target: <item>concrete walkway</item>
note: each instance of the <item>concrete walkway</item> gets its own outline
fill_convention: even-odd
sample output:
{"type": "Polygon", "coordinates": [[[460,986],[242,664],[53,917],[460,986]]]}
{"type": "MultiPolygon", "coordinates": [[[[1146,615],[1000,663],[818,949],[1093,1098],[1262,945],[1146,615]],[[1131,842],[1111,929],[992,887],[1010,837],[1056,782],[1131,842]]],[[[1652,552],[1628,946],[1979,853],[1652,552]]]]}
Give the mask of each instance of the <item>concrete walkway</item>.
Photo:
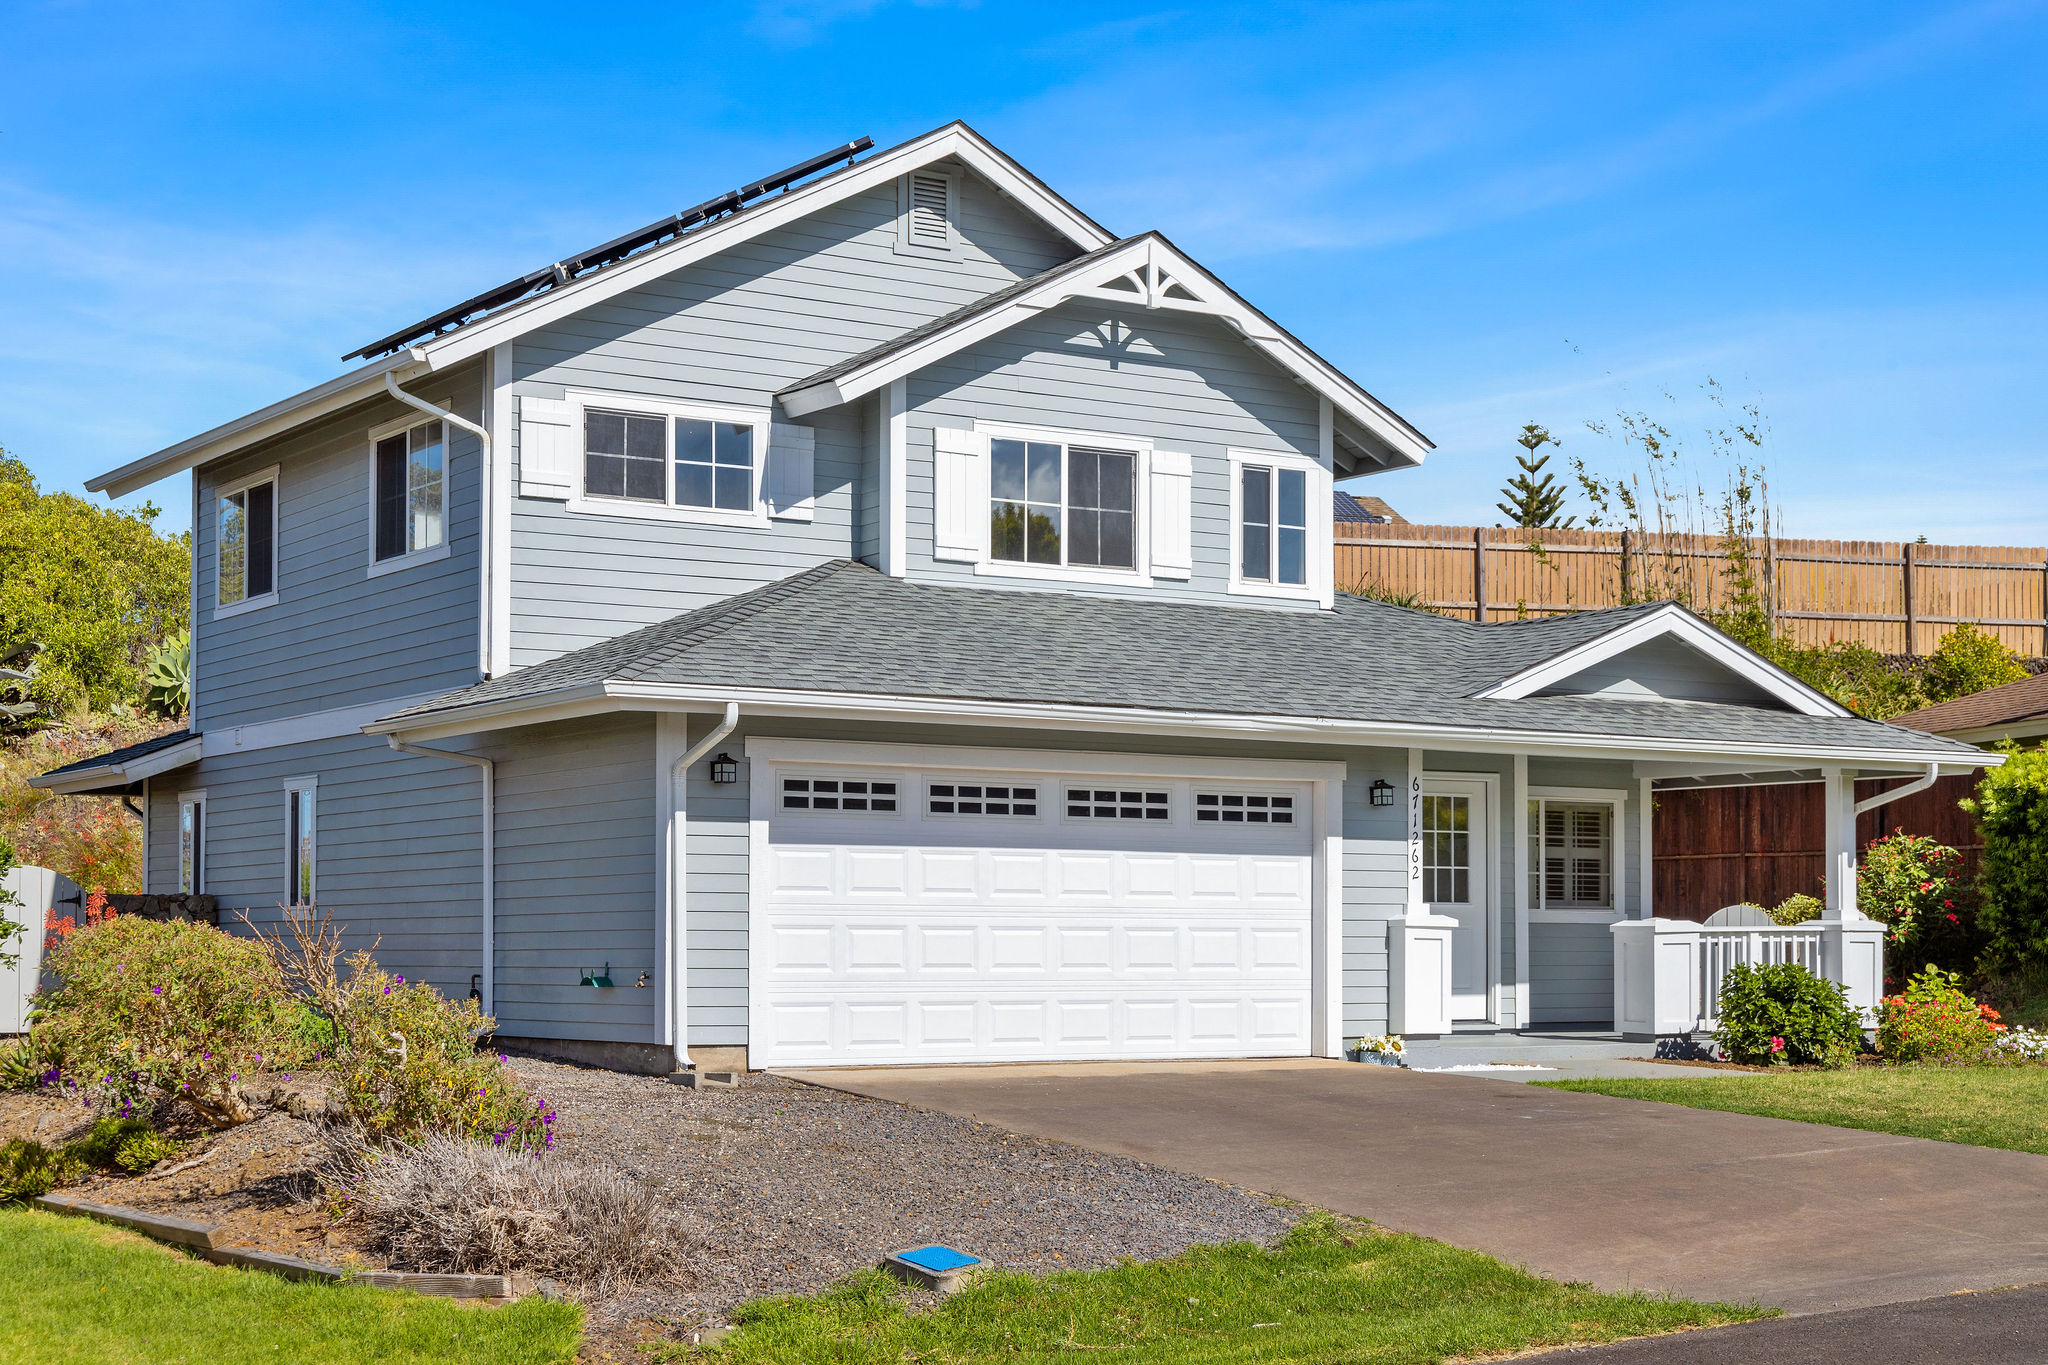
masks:
{"type": "Polygon", "coordinates": [[[1139,1158],[1488,1252],[1550,1277],[1710,1299],[1754,1300],[1805,1313],[1916,1300],[1948,1292],[2048,1281],[2048,1157],[1545,1089],[1474,1076],[1414,1073],[1336,1061],[1125,1064],[806,1071],[791,1074],[810,1082],[966,1116],[1009,1129],[1139,1158]]]}

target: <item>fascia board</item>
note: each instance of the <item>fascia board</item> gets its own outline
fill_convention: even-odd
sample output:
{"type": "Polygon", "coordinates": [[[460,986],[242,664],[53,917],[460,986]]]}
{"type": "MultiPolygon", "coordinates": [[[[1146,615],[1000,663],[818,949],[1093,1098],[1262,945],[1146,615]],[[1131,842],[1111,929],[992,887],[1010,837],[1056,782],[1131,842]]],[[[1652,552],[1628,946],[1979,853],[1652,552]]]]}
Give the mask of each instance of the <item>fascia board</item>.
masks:
{"type": "Polygon", "coordinates": [[[792,191],[557,288],[418,347],[436,370],[456,364],[494,346],[583,310],[855,194],[865,192],[931,162],[955,156],[1087,251],[1107,245],[1115,239],[964,127],[953,126],[862,161],[847,170],[792,191]]]}
{"type": "Polygon", "coordinates": [[[1070,774],[1120,773],[1134,777],[1204,777],[1213,779],[1315,781],[1343,780],[1348,768],[1342,761],[1119,754],[1107,765],[1101,750],[1061,750],[969,745],[930,745],[858,741],[823,741],[751,735],[743,742],[747,757],[867,766],[912,766],[970,771],[995,767],[1070,774]]]}
{"type": "Polygon", "coordinates": [[[116,783],[127,785],[197,762],[202,755],[203,738],[195,735],[188,740],[122,764],[110,764],[74,771],[59,777],[45,775],[28,778],[29,786],[64,794],[75,794],[116,783]]]}
{"type": "Polygon", "coordinates": [[[1144,307],[1143,297],[1098,289],[1102,281],[1116,279],[1152,259],[1162,260],[1179,279],[1193,279],[1217,297],[1197,310],[1178,303],[1178,308],[1220,318],[1240,332],[1245,341],[1386,444],[1397,455],[1418,466],[1432,447],[1401,419],[1342,374],[1296,342],[1197,263],[1153,233],[1132,240],[1127,247],[1067,273],[1061,273],[983,313],[974,315],[822,384],[784,392],[778,399],[790,416],[800,416],[857,399],[991,337],[1078,294],[1144,307]]]}
{"type": "Polygon", "coordinates": [[[1808,716],[1844,718],[1854,713],[1728,638],[1678,606],[1668,605],[1558,654],[1474,694],[1474,699],[1522,699],[1650,640],[1671,635],[1808,716]]]}
{"type": "Polygon", "coordinates": [[[1836,745],[1758,744],[1549,731],[1365,721],[1343,718],[1199,712],[1049,703],[997,703],[975,700],[712,686],[610,682],[503,702],[366,725],[363,731],[423,741],[621,710],[714,710],[738,701],[744,713],[789,718],[848,718],[908,723],[1022,724],[1073,730],[1267,738],[1291,742],[1396,747],[1456,748],[1472,752],[1539,753],[1548,756],[1622,758],[1665,755],[1715,760],[1734,770],[1743,765],[1783,768],[1788,760],[1924,768],[1929,761],[1965,766],[1953,748],[1922,750],[1836,745]]]}
{"type": "Polygon", "coordinates": [[[2035,717],[2005,723],[1936,732],[1946,738],[1973,744],[2011,739],[2015,740],[2048,736],[2048,717],[2035,717]]]}
{"type": "Polygon", "coordinates": [[[389,372],[405,378],[426,365],[416,347],[361,366],[312,388],[91,479],[85,483],[86,490],[120,498],[164,477],[177,474],[353,405],[384,391],[383,378],[389,372]]]}

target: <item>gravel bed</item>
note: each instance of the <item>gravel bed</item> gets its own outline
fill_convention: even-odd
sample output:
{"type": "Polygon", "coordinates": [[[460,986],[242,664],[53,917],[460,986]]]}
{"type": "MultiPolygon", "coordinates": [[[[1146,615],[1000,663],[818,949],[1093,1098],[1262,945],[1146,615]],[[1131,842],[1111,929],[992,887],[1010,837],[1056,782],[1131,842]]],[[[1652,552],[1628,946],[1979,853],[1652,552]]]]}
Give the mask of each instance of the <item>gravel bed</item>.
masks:
{"type": "Polygon", "coordinates": [[[1125,1259],[1157,1259],[1199,1244],[1272,1240],[1287,1228],[1291,1215],[1262,1195],[1131,1159],[1016,1134],[970,1120],[760,1075],[748,1076],[736,1090],[686,1091],[663,1080],[516,1058],[515,1071],[558,1110],[558,1153],[614,1163],[692,1211],[705,1249],[690,1285],[650,1287],[593,1307],[593,1327],[615,1330],[630,1320],[721,1321],[735,1305],[764,1295],[812,1292],[876,1262],[886,1252],[938,1240],[1002,1265],[1034,1271],[1107,1267],[1125,1259]]]}

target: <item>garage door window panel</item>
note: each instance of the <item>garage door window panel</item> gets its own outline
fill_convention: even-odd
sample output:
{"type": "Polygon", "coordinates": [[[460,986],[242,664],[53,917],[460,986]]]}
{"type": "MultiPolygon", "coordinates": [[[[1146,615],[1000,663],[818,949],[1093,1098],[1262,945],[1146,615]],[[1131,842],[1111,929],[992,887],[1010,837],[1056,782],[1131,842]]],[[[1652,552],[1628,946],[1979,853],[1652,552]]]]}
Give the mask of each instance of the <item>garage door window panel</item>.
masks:
{"type": "Polygon", "coordinates": [[[1036,818],[1040,812],[1037,784],[964,782],[930,783],[927,794],[927,813],[936,816],[976,816],[1006,818],[1036,818]]]}
{"type": "Polygon", "coordinates": [[[1292,826],[1295,820],[1295,799],[1292,795],[1268,793],[1196,791],[1194,802],[1194,816],[1197,824],[1292,826]]]}
{"type": "Polygon", "coordinates": [[[1068,818],[1078,820],[1163,822],[1171,819],[1171,801],[1169,791],[1121,788],[1070,786],[1066,790],[1065,808],[1068,818]]]}
{"type": "Polygon", "coordinates": [[[898,784],[894,781],[863,779],[787,777],[782,780],[781,805],[785,811],[808,811],[826,813],[895,814],[899,809],[898,784]]]}

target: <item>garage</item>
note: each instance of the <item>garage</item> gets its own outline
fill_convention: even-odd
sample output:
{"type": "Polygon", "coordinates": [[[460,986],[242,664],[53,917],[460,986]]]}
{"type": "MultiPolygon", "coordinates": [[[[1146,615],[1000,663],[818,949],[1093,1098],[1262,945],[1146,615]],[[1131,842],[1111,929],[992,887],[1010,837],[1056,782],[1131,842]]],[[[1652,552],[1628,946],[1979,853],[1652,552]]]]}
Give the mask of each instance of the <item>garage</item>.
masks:
{"type": "Polygon", "coordinates": [[[1324,765],[1225,763],[1191,774],[1157,758],[1067,757],[1063,768],[1039,754],[938,752],[921,763],[823,761],[792,741],[752,762],[754,837],[750,946],[750,1052],[756,1067],[1307,1055],[1312,1049],[1319,786],[1288,770],[1324,765]]]}

